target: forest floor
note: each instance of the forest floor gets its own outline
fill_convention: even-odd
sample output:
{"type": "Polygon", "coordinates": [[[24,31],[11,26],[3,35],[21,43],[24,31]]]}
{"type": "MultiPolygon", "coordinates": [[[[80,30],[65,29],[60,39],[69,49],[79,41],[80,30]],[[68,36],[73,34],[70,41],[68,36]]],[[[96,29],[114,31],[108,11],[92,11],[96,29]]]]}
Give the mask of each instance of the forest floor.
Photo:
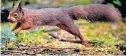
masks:
{"type": "MultiPolygon", "coordinates": [[[[1,54],[4,55],[12,55],[16,54],[25,55],[95,55],[104,55],[102,54],[111,55],[122,55],[126,54],[126,24],[122,23],[123,24],[119,27],[112,26],[112,24],[111,23],[99,22],[95,22],[93,23],[82,20],[77,20],[79,21],[75,21],[77,25],[78,24],[80,25],[78,26],[81,33],[88,42],[90,43],[91,47],[87,48],[80,43],[78,43],[62,41],[60,40],[63,38],[74,40],[79,40],[77,37],[77,39],[72,35],[65,31],[55,27],[52,27],[52,30],[46,30],[52,26],[48,26],[40,27],[35,30],[24,30],[20,32],[18,38],[17,36],[16,40],[12,40],[5,43],[1,43],[1,54]],[[53,37],[56,36],[56,38],[53,37]],[[123,50],[120,49],[122,48],[123,50]],[[47,31],[44,31],[45,30],[47,31]]],[[[2,23],[1,26],[3,28],[5,27],[12,28],[15,24],[6,23],[2,23]]],[[[10,39],[14,37],[8,36],[11,37],[10,39]]],[[[2,28],[1,30],[3,30],[2,28]]],[[[7,32],[6,34],[8,34],[7,32]]]]}

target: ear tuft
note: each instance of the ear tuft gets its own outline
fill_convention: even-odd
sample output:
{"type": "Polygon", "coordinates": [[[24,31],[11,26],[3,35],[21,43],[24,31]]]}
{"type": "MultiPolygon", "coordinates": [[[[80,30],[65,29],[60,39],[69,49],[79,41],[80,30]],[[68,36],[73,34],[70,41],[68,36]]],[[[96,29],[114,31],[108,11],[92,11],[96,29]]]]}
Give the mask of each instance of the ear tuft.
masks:
{"type": "Polygon", "coordinates": [[[21,0],[18,6],[19,9],[22,9],[22,4],[21,6],[22,2],[21,0]]]}
{"type": "Polygon", "coordinates": [[[21,0],[18,6],[19,12],[23,13],[24,14],[22,7],[22,2],[21,0]]]}
{"type": "Polygon", "coordinates": [[[13,1],[12,9],[13,8],[14,8],[16,1],[13,1]]]}

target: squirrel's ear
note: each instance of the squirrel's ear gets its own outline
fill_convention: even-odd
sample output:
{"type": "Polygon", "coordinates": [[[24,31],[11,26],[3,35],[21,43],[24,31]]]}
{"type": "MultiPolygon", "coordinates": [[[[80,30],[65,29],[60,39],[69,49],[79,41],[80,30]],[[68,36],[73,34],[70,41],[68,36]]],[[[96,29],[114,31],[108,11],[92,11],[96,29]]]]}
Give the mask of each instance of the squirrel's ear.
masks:
{"type": "Polygon", "coordinates": [[[21,3],[23,2],[20,2],[18,6],[20,13],[22,11],[22,7],[21,3]]]}
{"type": "Polygon", "coordinates": [[[23,9],[22,8],[22,4],[21,6],[22,2],[23,1],[21,1],[18,6],[19,12],[20,12],[24,15],[23,9]]]}
{"type": "Polygon", "coordinates": [[[12,9],[13,7],[14,9],[15,3],[15,1],[13,1],[12,9]]]}

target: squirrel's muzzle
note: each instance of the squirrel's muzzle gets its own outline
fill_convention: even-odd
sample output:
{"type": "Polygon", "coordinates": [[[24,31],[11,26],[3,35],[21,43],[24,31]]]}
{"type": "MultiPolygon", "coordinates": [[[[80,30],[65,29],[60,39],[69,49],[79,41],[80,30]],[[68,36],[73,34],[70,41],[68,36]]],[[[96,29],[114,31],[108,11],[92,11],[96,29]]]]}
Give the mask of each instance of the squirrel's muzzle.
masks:
{"type": "Polygon", "coordinates": [[[10,23],[12,23],[16,22],[15,18],[11,17],[9,17],[7,18],[10,23]]]}

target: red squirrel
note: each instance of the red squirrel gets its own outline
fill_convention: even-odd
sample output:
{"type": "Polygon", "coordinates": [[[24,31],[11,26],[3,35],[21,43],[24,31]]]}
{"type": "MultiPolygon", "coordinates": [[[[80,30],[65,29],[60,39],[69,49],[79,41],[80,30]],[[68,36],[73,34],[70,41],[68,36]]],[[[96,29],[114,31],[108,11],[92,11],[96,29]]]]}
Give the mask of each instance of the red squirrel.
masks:
{"type": "Polygon", "coordinates": [[[119,12],[114,8],[110,7],[106,5],[98,4],[84,5],[76,6],[68,8],[50,8],[34,9],[22,8],[21,3],[21,1],[18,6],[19,7],[15,7],[14,8],[15,4],[14,2],[13,5],[12,9],[9,14],[8,19],[11,23],[17,22],[16,26],[12,29],[17,35],[21,30],[27,30],[33,28],[35,26],[49,25],[56,26],[64,30],[65,30],[70,33],[77,37],[81,40],[82,44],[86,46],[87,48],[89,45],[88,43],[81,34],[78,27],[74,24],[72,20],[74,19],[78,19],[80,18],[85,19],[91,21],[105,20],[110,20],[115,23],[119,24],[121,21],[121,16],[119,12]]]}

